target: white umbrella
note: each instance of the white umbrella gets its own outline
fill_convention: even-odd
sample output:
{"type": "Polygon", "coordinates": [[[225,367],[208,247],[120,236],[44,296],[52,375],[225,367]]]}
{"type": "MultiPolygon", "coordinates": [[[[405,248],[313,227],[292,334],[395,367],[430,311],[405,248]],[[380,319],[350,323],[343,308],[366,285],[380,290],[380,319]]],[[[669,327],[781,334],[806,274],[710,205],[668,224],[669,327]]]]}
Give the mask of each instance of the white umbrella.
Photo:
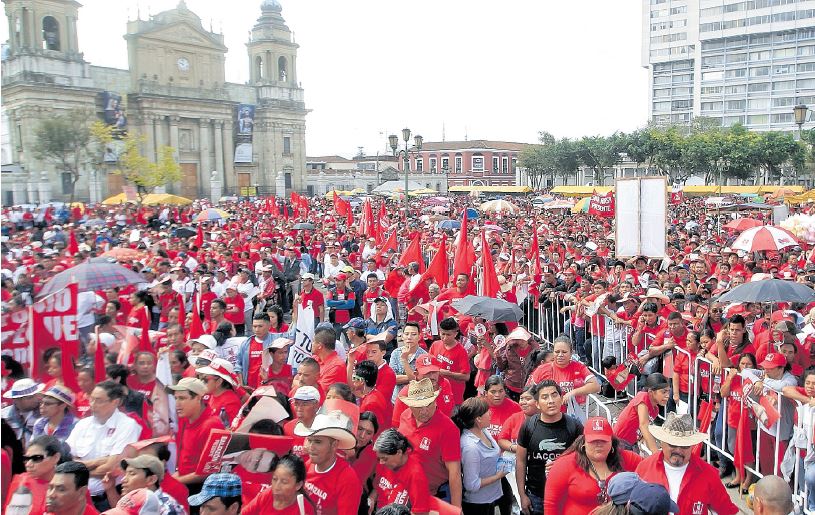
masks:
{"type": "Polygon", "coordinates": [[[785,229],[773,226],[761,226],[749,229],[741,233],[741,234],[731,246],[732,249],[743,250],[747,252],[768,251],[777,251],[787,247],[799,245],[799,243],[794,235],[785,229]]]}
{"type": "Polygon", "coordinates": [[[494,200],[483,203],[479,208],[482,212],[504,212],[515,213],[519,211],[519,208],[513,204],[504,200],[494,200]]]}

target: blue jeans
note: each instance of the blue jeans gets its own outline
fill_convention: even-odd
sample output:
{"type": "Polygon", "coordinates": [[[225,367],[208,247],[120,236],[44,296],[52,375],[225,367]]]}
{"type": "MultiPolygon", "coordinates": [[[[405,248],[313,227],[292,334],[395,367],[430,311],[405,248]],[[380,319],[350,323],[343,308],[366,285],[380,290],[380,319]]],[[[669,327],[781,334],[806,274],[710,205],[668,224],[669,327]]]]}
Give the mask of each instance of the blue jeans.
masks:
{"type": "Polygon", "coordinates": [[[526,494],[530,500],[531,504],[531,515],[543,515],[543,499],[535,494],[526,489],[526,494]]]}
{"type": "Polygon", "coordinates": [[[572,339],[574,349],[575,349],[581,361],[585,363],[587,360],[587,355],[585,345],[585,327],[575,327],[569,322],[567,322],[565,333],[572,339]]]}
{"type": "Polygon", "coordinates": [[[809,510],[815,510],[815,462],[804,465],[805,471],[803,475],[805,484],[807,489],[807,502],[809,510]]]}
{"type": "Polygon", "coordinates": [[[451,500],[451,495],[450,486],[447,482],[441,485],[440,485],[435,496],[443,500],[449,504],[451,500]]]}

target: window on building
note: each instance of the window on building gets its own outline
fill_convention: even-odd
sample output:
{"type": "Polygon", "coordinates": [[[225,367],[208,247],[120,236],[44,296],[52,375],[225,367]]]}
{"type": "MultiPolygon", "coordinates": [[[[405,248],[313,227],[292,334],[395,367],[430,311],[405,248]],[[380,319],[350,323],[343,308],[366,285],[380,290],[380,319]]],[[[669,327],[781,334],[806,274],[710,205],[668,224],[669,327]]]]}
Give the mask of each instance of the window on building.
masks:
{"type": "Polygon", "coordinates": [[[776,113],[771,115],[771,123],[778,124],[788,124],[794,122],[794,113],[776,113]]]}
{"type": "Polygon", "coordinates": [[[455,159],[455,173],[461,173],[462,169],[462,157],[460,156],[456,156],[455,159]]]}
{"type": "Polygon", "coordinates": [[[506,174],[509,170],[508,169],[509,161],[508,157],[502,157],[501,164],[501,169],[502,173],[506,174]]]}
{"type": "Polygon", "coordinates": [[[286,155],[290,155],[291,153],[291,138],[288,136],[284,136],[283,139],[283,154],[286,155]]]}
{"type": "Polygon", "coordinates": [[[759,98],[755,99],[750,99],[748,102],[748,109],[755,110],[765,110],[769,108],[770,104],[770,99],[766,98],[759,98]]]}
{"type": "Polygon", "coordinates": [[[493,157],[492,162],[492,169],[493,173],[498,173],[499,167],[499,158],[497,157],[493,157]]]}
{"type": "Polygon", "coordinates": [[[748,54],[745,52],[739,52],[741,53],[727,54],[726,61],[728,64],[733,63],[747,62],[748,58],[748,54]]]}
{"type": "Polygon", "coordinates": [[[693,102],[692,100],[674,100],[671,105],[672,110],[676,110],[687,109],[692,108],[693,102]]]}
{"type": "Polygon", "coordinates": [[[43,48],[47,50],[51,50],[60,51],[60,43],[59,24],[55,18],[51,16],[45,16],[42,21],[42,32],[43,48]]]}
{"type": "Polygon", "coordinates": [[[735,69],[726,70],[724,74],[725,78],[742,78],[747,76],[747,68],[739,68],[735,69]]]}
{"type": "Polygon", "coordinates": [[[783,75],[793,73],[795,72],[795,64],[784,64],[782,65],[777,65],[773,67],[772,71],[773,75],[783,75]]]}
{"type": "Polygon", "coordinates": [[[726,116],[722,118],[722,126],[727,127],[737,124],[744,124],[744,116],[739,116],[726,116]]]}
{"type": "Polygon", "coordinates": [[[472,159],[472,169],[475,171],[483,171],[484,169],[484,157],[482,156],[473,156],[472,159]]]}
{"type": "Polygon", "coordinates": [[[441,166],[442,170],[449,171],[449,158],[447,157],[442,157],[441,160],[441,166]]]}
{"type": "Polygon", "coordinates": [[[285,171],[284,176],[284,186],[286,190],[288,190],[292,189],[292,172],[290,171],[285,171]]]}
{"type": "Polygon", "coordinates": [[[772,91],[786,90],[790,90],[795,89],[795,81],[791,80],[785,81],[774,81],[772,87],[772,91]]]}
{"type": "Polygon", "coordinates": [[[795,105],[795,97],[780,97],[772,99],[772,107],[789,107],[795,105]]]}
{"type": "Polygon", "coordinates": [[[726,102],[725,107],[728,110],[744,110],[746,106],[746,100],[730,100],[726,102]]]}
{"type": "Polygon", "coordinates": [[[73,192],[72,172],[61,172],[61,179],[62,193],[65,195],[71,195],[73,192]]]}
{"type": "Polygon", "coordinates": [[[762,83],[752,83],[748,85],[748,92],[765,92],[770,90],[771,84],[767,82],[762,83]]]}
{"type": "Polygon", "coordinates": [[[769,60],[771,57],[771,52],[768,50],[761,51],[749,52],[749,60],[752,62],[769,60]]]}
{"type": "Polygon", "coordinates": [[[516,171],[517,169],[517,158],[512,157],[514,158],[511,159],[512,165],[512,171],[513,175],[516,171]]]}
{"type": "Polygon", "coordinates": [[[769,115],[765,114],[759,115],[751,115],[747,116],[747,125],[765,125],[769,123],[769,115]]]}
{"type": "Polygon", "coordinates": [[[702,72],[702,81],[711,81],[722,80],[724,73],[723,71],[711,71],[707,72],[702,72]]]}
{"type": "Polygon", "coordinates": [[[733,94],[744,94],[747,90],[747,86],[743,84],[739,85],[725,86],[724,93],[728,95],[733,94]]]}
{"type": "Polygon", "coordinates": [[[705,86],[701,88],[701,93],[704,95],[710,95],[721,94],[723,90],[723,86],[705,86]]]}
{"type": "Polygon", "coordinates": [[[713,102],[701,102],[701,111],[716,111],[721,110],[723,106],[723,102],[719,101],[713,102]]]}
{"type": "Polygon", "coordinates": [[[663,101],[661,102],[653,102],[653,111],[658,112],[663,112],[670,111],[671,107],[671,102],[669,101],[663,101]]]}
{"type": "Polygon", "coordinates": [[[260,56],[256,56],[255,61],[255,74],[256,80],[262,80],[263,78],[263,58],[260,56]]]}
{"type": "Polygon", "coordinates": [[[750,68],[749,77],[762,77],[770,75],[770,66],[761,66],[759,67],[754,67],[750,68]]]}
{"type": "Polygon", "coordinates": [[[815,88],[815,79],[798,79],[797,82],[797,86],[796,86],[799,90],[804,89],[811,89],[815,88]]]}
{"type": "Polygon", "coordinates": [[[415,161],[415,169],[418,173],[423,171],[423,158],[416,158],[415,161]]]}
{"type": "Polygon", "coordinates": [[[278,58],[278,80],[282,82],[286,82],[288,73],[287,68],[287,61],[286,57],[282,56],[278,58]]]}
{"type": "Polygon", "coordinates": [[[815,71],[815,62],[807,62],[805,63],[798,63],[796,67],[796,68],[799,73],[806,72],[810,72],[815,71]]]}

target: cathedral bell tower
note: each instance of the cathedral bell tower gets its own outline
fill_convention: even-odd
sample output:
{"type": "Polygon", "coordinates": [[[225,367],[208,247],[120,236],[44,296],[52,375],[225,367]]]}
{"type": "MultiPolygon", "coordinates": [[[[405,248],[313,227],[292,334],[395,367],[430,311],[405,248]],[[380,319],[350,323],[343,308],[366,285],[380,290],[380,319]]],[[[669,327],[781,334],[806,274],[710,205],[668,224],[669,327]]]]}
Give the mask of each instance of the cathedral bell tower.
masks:
{"type": "Polygon", "coordinates": [[[4,0],[6,16],[8,20],[9,48],[10,57],[27,54],[37,54],[72,61],[82,61],[82,56],[78,48],[77,27],[78,11],[81,5],[73,0],[4,0]]]}
{"type": "Polygon", "coordinates": [[[290,87],[297,88],[296,59],[298,45],[293,42],[292,34],[281,15],[282,8],[277,0],[264,0],[261,4],[261,15],[251,32],[251,39],[247,44],[248,54],[250,62],[250,77],[249,84],[254,86],[267,85],[275,85],[279,87],[290,87]]]}

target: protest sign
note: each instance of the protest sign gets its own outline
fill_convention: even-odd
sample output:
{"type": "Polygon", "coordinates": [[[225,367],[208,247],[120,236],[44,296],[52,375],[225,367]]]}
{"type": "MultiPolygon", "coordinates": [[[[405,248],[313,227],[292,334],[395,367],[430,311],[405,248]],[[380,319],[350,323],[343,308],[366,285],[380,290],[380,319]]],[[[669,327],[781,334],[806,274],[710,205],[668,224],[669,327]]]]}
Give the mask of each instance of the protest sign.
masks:
{"type": "Polygon", "coordinates": [[[298,315],[295,333],[294,343],[291,347],[288,358],[288,364],[296,369],[300,363],[306,358],[312,356],[312,346],[314,335],[314,330],[315,322],[313,309],[310,307],[305,308],[298,303],[296,307],[298,310],[298,315]]]}
{"type": "Polygon", "coordinates": [[[233,464],[239,464],[249,471],[261,473],[270,472],[271,461],[275,455],[280,456],[285,454],[292,448],[294,440],[291,436],[277,436],[231,432],[225,429],[212,429],[204,447],[196,470],[196,474],[208,474],[219,473],[224,465],[233,464]]]}
{"type": "Polygon", "coordinates": [[[599,194],[595,191],[590,199],[588,213],[595,216],[611,218],[615,216],[615,201],[614,192],[610,191],[605,194],[599,194]]]}

